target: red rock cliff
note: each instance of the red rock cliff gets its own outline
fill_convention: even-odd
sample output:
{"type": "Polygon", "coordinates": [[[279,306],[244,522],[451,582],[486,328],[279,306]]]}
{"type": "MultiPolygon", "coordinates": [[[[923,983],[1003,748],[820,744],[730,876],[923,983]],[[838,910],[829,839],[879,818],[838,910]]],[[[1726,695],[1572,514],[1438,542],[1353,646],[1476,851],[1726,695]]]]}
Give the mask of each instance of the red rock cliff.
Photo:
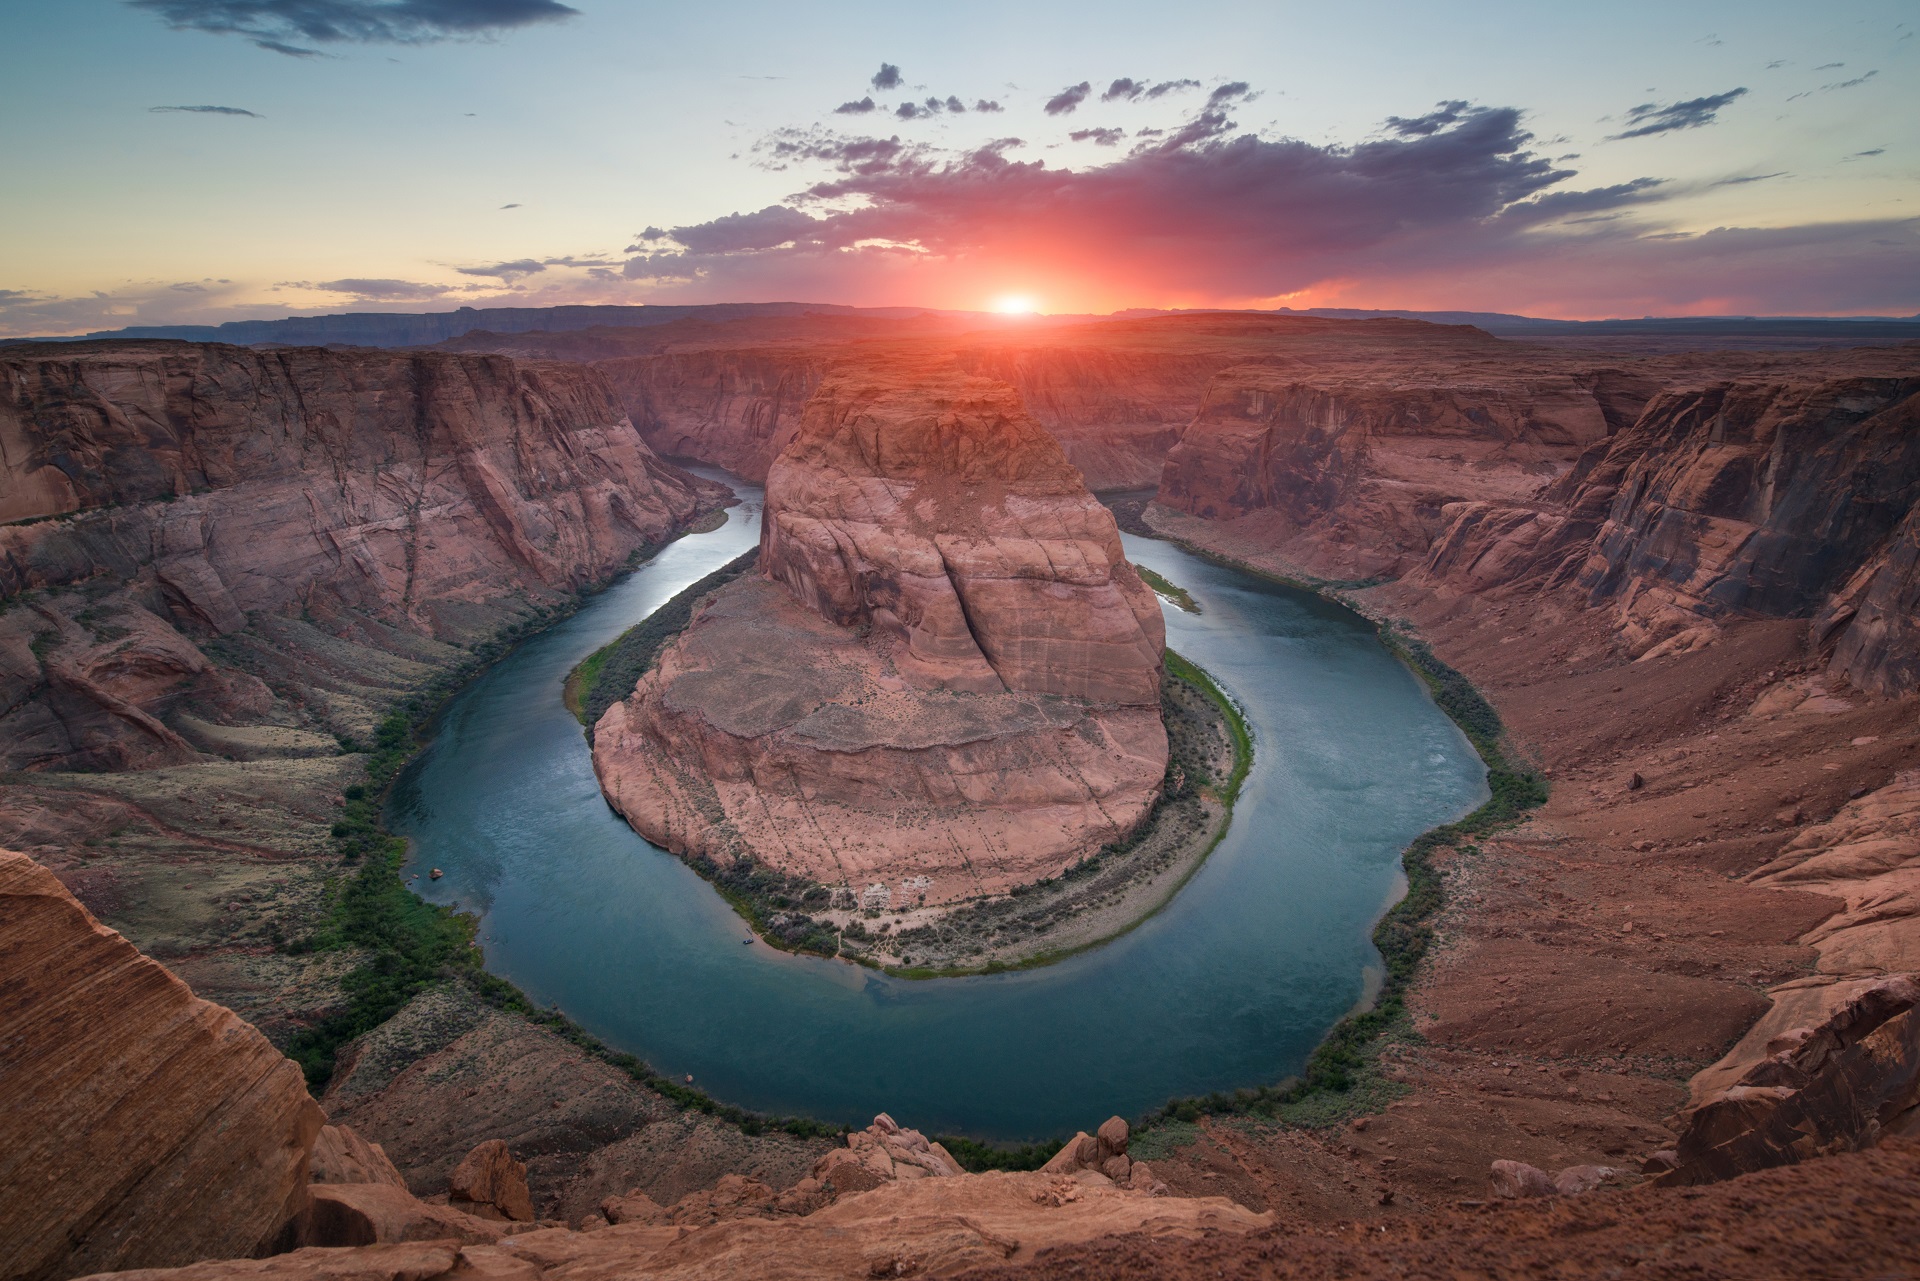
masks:
{"type": "Polygon", "coordinates": [[[533,604],[555,602],[619,569],[641,547],[665,538],[713,496],[703,483],[661,463],[639,437],[600,377],[579,365],[523,364],[498,356],[311,350],[260,352],[213,345],[147,343],[33,346],[0,358],[0,518],[21,523],[0,528],[0,594],[39,588],[30,606],[0,616],[0,765],[10,768],[74,765],[115,768],[190,760],[195,750],[165,725],[166,701],[215,667],[196,642],[253,630],[263,618],[302,618],[417,660],[415,636],[468,642],[533,604]]]}

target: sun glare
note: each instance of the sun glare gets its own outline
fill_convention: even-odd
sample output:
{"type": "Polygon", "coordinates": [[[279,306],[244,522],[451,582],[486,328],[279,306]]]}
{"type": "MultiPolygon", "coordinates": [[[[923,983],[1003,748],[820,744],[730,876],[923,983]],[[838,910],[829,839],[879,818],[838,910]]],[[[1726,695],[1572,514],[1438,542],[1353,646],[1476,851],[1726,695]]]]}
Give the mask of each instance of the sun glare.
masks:
{"type": "Polygon", "coordinates": [[[995,311],[1002,314],[1012,315],[1033,314],[1037,309],[1035,300],[1027,295],[1008,295],[997,299],[993,305],[995,311]]]}

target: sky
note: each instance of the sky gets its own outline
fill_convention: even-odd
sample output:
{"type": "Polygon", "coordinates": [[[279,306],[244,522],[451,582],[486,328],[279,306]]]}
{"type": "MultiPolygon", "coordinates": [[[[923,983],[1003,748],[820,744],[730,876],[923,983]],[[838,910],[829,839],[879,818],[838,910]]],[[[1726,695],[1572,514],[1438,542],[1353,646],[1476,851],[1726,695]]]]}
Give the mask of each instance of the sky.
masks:
{"type": "Polygon", "coordinates": [[[0,336],[362,310],[417,311],[477,306],[776,300],[1078,313],[1138,307],[1351,307],[1483,310],[1572,318],[1690,314],[1920,314],[1920,7],[1907,0],[1597,4],[971,1],[967,5],[563,0],[7,0],[0,26],[0,336]]]}

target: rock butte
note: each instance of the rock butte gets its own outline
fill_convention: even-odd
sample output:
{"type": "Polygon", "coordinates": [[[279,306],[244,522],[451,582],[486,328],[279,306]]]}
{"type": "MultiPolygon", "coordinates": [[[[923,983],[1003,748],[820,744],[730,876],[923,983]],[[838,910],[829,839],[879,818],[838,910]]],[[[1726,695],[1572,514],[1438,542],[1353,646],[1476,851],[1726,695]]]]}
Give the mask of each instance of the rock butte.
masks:
{"type": "Polygon", "coordinates": [[[1157,797],[1169,753],[1158,702],[1164,627],[1156,600],[1124,558],[1114,521],[1008,385],[922,358],[861,365],[826,378],[809,402],[797,436],[769,471],[758,575],[719,589],[624,703],[614,704],[594,728],[594,767],[609,801],[642,834],[669,849],[725,862],[748,854],[780,870],[851,891],[863,906],[940,905],[1052,876],[1143,822],[1157,797]]]}

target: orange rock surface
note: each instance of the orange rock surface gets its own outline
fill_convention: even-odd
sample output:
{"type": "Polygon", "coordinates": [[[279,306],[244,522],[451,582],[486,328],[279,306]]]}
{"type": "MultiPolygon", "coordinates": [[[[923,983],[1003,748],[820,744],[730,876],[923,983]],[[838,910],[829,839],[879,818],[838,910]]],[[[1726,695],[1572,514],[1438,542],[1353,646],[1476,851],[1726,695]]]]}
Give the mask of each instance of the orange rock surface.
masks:
{"type": "Polygon", "coordinates": [[[198,999],[166,969],[96,922],[52,875],[21,854],[0,853],[0,1101],[0,1275],[12,1281],[48,1281],[93,1271],[180,1265],[199,1259],[249,1255],[275,1244],[305,1205],[309,1151],[324,1120],[297,1067],[232,1012],[198,999]]]}

